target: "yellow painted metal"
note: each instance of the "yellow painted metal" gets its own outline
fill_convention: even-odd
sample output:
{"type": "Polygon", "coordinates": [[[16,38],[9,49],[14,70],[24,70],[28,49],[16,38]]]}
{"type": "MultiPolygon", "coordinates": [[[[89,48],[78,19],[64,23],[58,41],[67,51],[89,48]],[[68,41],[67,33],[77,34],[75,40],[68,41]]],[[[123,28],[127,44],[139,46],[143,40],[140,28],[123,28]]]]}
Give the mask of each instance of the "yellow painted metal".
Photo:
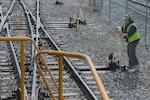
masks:
{"type": "MultiPolygon", "coordinates": [[[[39,65],[38,61],[38,57],[40,54],[40,57],[44,63],[44,64],[46,67],[51,77],[53,78],[53,75],[51,75],[50,70],[49,70],[47,65],[42,56],[41,53],[47,53],[53,55],[61,56],[60,61],[61,62],[63,56],[74,57],[81,58],[86,60],[89,66],[95,80],[101,95],[102,95],[103,100],[109,100],[109,97],[99,76],[90,58],[86,55],[78,53],[67,52],[59,51],[48,50],[46,51],[47,50],[40,51],[38,47],[36,45],[35,41],[30,38],[26,37],[0,37],[0,41],[22,41],[21,44],[22,48],[21,46],[21,52],[22,50],[21,55],[21,65],[23,69],[20,69],[23,71],[23,72],[21,76],[21,100],[24,100],[24,70],[23,66],[24,68],[24,62],[23,58],[24,60],[24,41],[28,41],[28,40],[32,42],[34,45],[37,51],[38,52],[36,56],[36,60],[37,66],[41,75],[45,82],[47,87],[51,94],[53,94],[51,89],[39,65]]],[[[55,79],[54,81],[55,85],[58,89],[59,88],[58,85],[57,86],[55,79]]],[[[62,78],[60,78],[59,82],[62,82],[62,78]]],[[[55,100],[55,97],[52,95],[54,99],[52,100],[55,100]]],[[[59,64],[62,66],[62,63],[59,64]]],[[[59,99],[61,100],[65,99],[62,97],[64,99],[59,99]]]]}
{"type": "MultiPolygon", "coordinates": [[[[54,84],[58,91],[59,89],[59,87],[53,75],[48,67],[48,66],[41,54],[39,54],[39,55],[42,60],[45,67],[48,72],[48,73],[50,76],[54,84]]],[[[27,39],[30,40],[34,45],[37,51],[37,53],[40,52],[39,48],[37,47],[35,42],[33,42],[35,41],[29,38],[27,39]]],[[[62,97],[63,99],[65,98],[63,97],[62,97]]],[[[50,90],[50,87],[49,88],[50,90]]],[[[50,91],[49,90],[49,92],[50,92],[50,91]]]]}
{"type": "Polygon", "coordinates": [[[34,42],[35,41],[27,37],[0,37],[0,41],[21,41],[21,52],[20,50],[21,54],[21,62],[20,60],[21,68],[21,80],[20,78],[21,91],[20,96],[21,100],[24,100],[25,99],[24,94],[24,41],[26,41],[30,40],[34,45],[37,51],[40,51],[36,45],[36,43],[34,42]]]}
{"type": "Polygon", "coordinates": [[[59,87],[53,75],[48,67],[48,66],[41,54],[40,53],[40,58],[41,58],[45,67],[48,72],[48,73],[50,76],[52,80],[53,81],[56,88],[59,89],[59,87]]]}
{"type": "MultiPolygon", "coordinates": [[[[0,37],[0,41],[31,41],[32,42],[34,46],[38,53],[40,50],[36,44],[35,41],[28,37],[0,37]]],[[[41,54],[40,57],[42,60],[45,66],[48,71],[49,75],[51,76],[52,80],[54,83],[57,89],[59,89],[58,84],[57,85],[56,81],[53,76],[48,67],[48,66],[44,60],[44,59],[41,54]]],[[[25,72],[22,72],[23,70],[21,72],[21,77],[22,75],[21,80],[21,97],[22,99],[20,100],[24,100],[24,78],[22,74],[25,72]]],[[[24,59],[20,61],[23,61],[23,63],[21,62],[23,66],[24,62],[24,59]]],[[[20,50],[22,51],[24,50],[20,50]]],[[[21,52],[23,53],[25,52],[21,52]]]]}
{"type": "MultiPolygon", "coordinates": [[[[90,58],[86,55],[78,53],[66,52],[61,51],[47,50],[43,50],[37,53],[39,54],[36,55],[38,55],[42,53],[47,53],[51,55],[62,56],[74,57],[81,58],[86,60],[89,66],[95,80],[98,87],[100,93],[103,99],[104,100],[109,100],[109,97],[104,87],[104,85],[103,85],[101,80],[92,62],[90,58]]],[[[37,61],[37,56],[36,58],[37,61]]],[[[59,82],[61,81],[60,79],[59,82]]]]}
{"type": "Polygon", "coordinates": [[[36,61],[37,67],[39,71],[39,72],[41,75],[48,89],[48,90],[50,93],[53,99],[54,100],[56,100],[56,97],[55,97],[53,92],[50,86],[49,85],[47,80],[38,62],[38,55],[40,55],[40,53],[37,53],[36,57],[36,61]]]}
{"type": "MultiPolygon", "coordinates": [[[[53,100],[56,100],[56,99],[52,91],[51,87],[49,86],[48,82],[45,76],[44,76],[44,74],[38,62],[38,56],[41,55],[42,53],[48,53],[49,54],[49,52],[43,50],[38,52],[36,56],[36,62],[39,72],[41,75],[51,95],[52,95],[53,100]]],[[[61,94],[59,94],[59,97],[60,97],[59,100],[64,100],[64,98],[62,94],[62,78],[59,77],[59,87],[56,87],[59,90],[59,93],[61,93],[61,94]],[[59,87],[60,87],[60,88],[59,87]]],[[[62,60],[63,60],[63,57],[59,57],[59,67],[62,67],[62,63],[63,61],[62,60]]],[[[62,71],[62,68],[58,69],[61,70],[59,71],[59,76],[61,75],[61,77],[62,77],[62,74],[63,72],[60,72],[60,71],[62,71]]],[[[46,66],[46,67],[48,67],[46,66]]]]}
{"type": "Polygon", "coordinates": [[[21,85],[21,95],[20,93],[21,100],[24,100],[24,41],[21,41],[21,83],[20,81],[21,85]]]}
{"type": "Polygon", "coordinates": [[[31,38],[25,37],[0,37],[0,41],[26,41],[30,39],[31,38]]]}
{"type": "MultiPolygon", "coordinates": [[[[48,52],[43,52],[41,51],[37,53],[37,55],[36,55],[36,64],[37,64],[37,68],[38,68],[39,72],[41,75],[48,89],[48,90],[52,96],[53,100],[56,100],[56,98],[53,93],[51,87],[50,87],[46,78],[38,62],[38,56],[41,55],[42,53],[48,53],[48,52]]],[[[59,87],[58,86],[56,87],[59,90],[60,89],[60,91],[62,91],[62,89],[61,88],[62,88],[62,81],[60,81],[60,80],[62,80],[62,78],[59,80],[59,83],[60,83],[59,87]],[[61,87],[59,88],[59,87],[61,87]]],[[[62,67],[62,63],[63,61],[62,60],[64,59],[62,57],[59,58],[59,61],[61,61],[59,62],[60,67],[62,67]]],[[[60,100],[64,100],[64,98],[62,94],[61,95],[59,95],[61,98],[60,100]]],[[[61,75],[61,77],[62,77],[62,72],[58,74],[61,75]]],[[[47,68],[49,67],[46,65],[47,68]]],[[[62,71],[62,68],[60,69],[62,71]]],[[[59,71],[60,72],[60,71],[59,71]]],[[[55,85],[56,86],[56,85],[55,85]]],[[[60,92],[59,92],[60,93],[60,92]]],[[[61,93],[62,93],[62,92],[61,93]]]]}
{"type": "MultiPolygon", "coordinates": [[[[31,41],[32,42],[34,46],[38,53],[40,50],[36,44],[35,41],[28,37],[0,37],[0,41],[31,41]]],[[[45,67],[48,72],[48,73],[51,77],[52,81],[53,81],[55,86],[56,86],[57,89],[59,89],[58,85],[50,70],[51,69],[49,69],[47,64],[41,54],[40,57],[42,60],[45,67]]]]}
{"type": "Polygon", "coordinates": [[[61,55],[59,58],[59,100],[63,100],[63,57],[61,55]]]}

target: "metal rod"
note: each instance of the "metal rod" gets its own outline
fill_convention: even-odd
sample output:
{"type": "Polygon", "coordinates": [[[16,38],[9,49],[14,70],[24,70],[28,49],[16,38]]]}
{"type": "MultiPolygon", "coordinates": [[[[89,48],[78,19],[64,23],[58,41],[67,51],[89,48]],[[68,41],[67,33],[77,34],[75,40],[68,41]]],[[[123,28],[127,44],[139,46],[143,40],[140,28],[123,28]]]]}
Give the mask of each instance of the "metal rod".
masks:
{"type": "Polygon", "coordinates": [[[21,83],[20,81],[21,85],[21,100],[24,100],[24,41],[21,41],[21,62],[20,60],[21,64],[21,83]]]}
{"type": "Polygon", "coordinates": [[[100,12],[102,15],[103,9],[103,0],[101,0],[100,3],[100,12]]]}
{"type": "MultiPolygon", "coordinates": [[[[52,55],[61,56],[75,57],[85,59],[88,64],[91,71],[95,80],[101,95],[102,95],[103,100],[109,100],[109,97],[104,87],[104,85],[103,85],[101,80],[92,62],[90,58],[86,55],[78,53],[66,52],[61,51],[47,50],[49,51],[45,50],[43,50],[39,52],[38,53],[36,56],[40,54],[41,53],[47,53],[52,55]]],[[[37,57],[36,58],[37,60],[37,57]]]]}
{"type": "Polygon", "coordinates": [[[16,0],[13,0],[11,4],[9,9],[6,14],[3,18],[0,24],[0,31],[1,31],[5,23],[8,16],[11,12],[15,4],[16,0]]]}
{"type": "MultiPolygon", "coordinates": [[[[105,100],[109,100],[109,97],[99,76],[90,58],[86,55],[78,53],[64,52],[50,50],[48,51],[40,51],[35,42],[35,41],[30,38],[26,37],[8,37],[10,38],[6,37],[0,37],[0,41],[21,41],[21,46],[22,46],[21,49],[21,72],[25,70],[23,69],[22,68],[23,66],[24,68],[24,54],[23,55],[22,53],[24,53],[24,46],[24,41],[28,41],[29,40],[33,43],[35,47],[38,52],[36,56],[36,63],[40,73],[42,75],[42,79],[43,78],[46,85],[49,91],[51,91],[51,93],[52,93],[50,86],[49,86],[47,81],[45,77],[44,78],[44,73],[42,71],[38,62],[38,55],[39,55],[44,52],[54,55],[60,56],[64,56],[75,57],[81,58],[86,60],[93,75],[99,90],[101,95],[103,96],[101,97],[105,100]]],[[[25,76],[21,75],[21,89],[25,89],[24,88],[22,84],[24,84],[24,77],[25,76]],[[23,82],[22,80],[23,78],[23,82]]],[[[20,100],[24,100],[24,90],[21,95],[22,99],[20,100]]],[[[52,100],[55,100],[55,97],[53,97],[54,99],[52,100]]]]}
{"type": "MultiPolygon", "coordinates": [[[[40,19],[39,16],[39,0],[36,1],[36,7],[37,5],[36,10],[36,35],[35,33],[36,37],[35,36],[36,40],[36,45],[38,45],[38,40],[39,34],[38,29],[39,31],[39,24],[38,24],[40,20],[38,19],[40,19]]],[[[35,60],[34,61],[33,73],[33,77],[32,81],[33,79],[32,84],[32,98],[36,98],[35,97],[35,93],[36,81],[36,74],[37,66],[35,60]]],[[[35,54],[36,56],[37,52],[35,49],[34,56],[35,54]]],[[[34,99],[34,100],[35,100],[36,99],[34,99]]]]}
{"type": "Polygon", "coordinates": [[[111,1],[113,0],[109,0],[109,24],[111,21],[111,1]]]}
{"type": "Polygon", "coordinates": [[[36,61],[37,67],[39,71],[39,72],[41,75],[50,93],[53,99],[54,100],[56,100],[56,97],[55,97],[53,92],[50,86],[49,85],[47,80],[38,62],[38,56],[43,52],[38,52],[40,53],[37,53],[36,57],[36,61]]]}
{"type": "Polygon", "coordinates": [[[63,57],[61,55],[59,58],[59,100],[63,100],[63,57]]]}
{"type": "Polygon", "coordinates": [[[148,0],[146,2],[146,10],[145,23],[145,46],[147,49],[147,43],[146,45],[147,37],[146,39],[147,33],[147,27],[148,15],[148,0]]]}
{"type": "MultiPolygon", "coordinates": [[[[19,76],[20,80],[21,78],[21,72],[19,63],[17,59],[17,56],[16,56],[14,47],[12,41],[10,41],[10,45],[13,52],[13,54],[15,62],[19,76]]],[[[11,37],[9,32],[8,23],[6,21],[5,26],[8,38],[9,37],[11,37]]],[[[25,85],[24,84],[25,92],[25,97],[28,99],[26,100],[30,100],[29,99],[25,85]]]]}
{"type": "Polygon", "coordinates": [[[128,0],[126,0],[126,14],[128,14],[128,0]]]}

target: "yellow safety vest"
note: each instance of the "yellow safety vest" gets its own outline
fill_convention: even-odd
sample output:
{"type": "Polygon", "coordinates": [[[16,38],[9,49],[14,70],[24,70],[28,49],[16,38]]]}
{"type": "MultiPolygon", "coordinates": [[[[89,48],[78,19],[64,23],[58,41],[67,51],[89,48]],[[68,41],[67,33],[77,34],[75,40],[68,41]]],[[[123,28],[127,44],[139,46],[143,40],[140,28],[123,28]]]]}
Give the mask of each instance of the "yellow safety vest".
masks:
{"type": "MultiPolygon", "coordinates": [[[[128,38],[128,42],[132,42],[137,40],[140,39],[140,34],[136,24],[134,23],[131,24],[127,27],[127,31],[126,32],[128,33],[131,26],[135,26],[136,30],[136,32],[132,35],[129,37],[128,38]]],[[[124,28],[123,30],[125,30],[125,25],[124,25],[123,29],[124,28]]]]}

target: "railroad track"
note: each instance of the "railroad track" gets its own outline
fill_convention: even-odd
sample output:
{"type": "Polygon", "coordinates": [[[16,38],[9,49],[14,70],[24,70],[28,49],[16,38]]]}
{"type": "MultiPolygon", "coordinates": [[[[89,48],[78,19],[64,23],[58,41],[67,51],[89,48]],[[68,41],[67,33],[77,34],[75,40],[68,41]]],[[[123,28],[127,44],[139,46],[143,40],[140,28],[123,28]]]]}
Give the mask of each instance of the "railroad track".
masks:
{"type": "Polygon", "coordinates": [[[1,100],[5,99],[7,98],[11,100],[16,99],[17,94],[19,93],[18,90],[18,84],[17,84],[19,80],[17,79],[18,75],[16,72],[16,68],[14,68],[13,56],[12,55],[10,52],[12,50],[8,47],[10,47],[10,44],[7,42],[0,42],[4,44],[1,44],[1,47],[3,47],[0,52],[0,64],[1,62],[0,68],[0,72],[1,78],[0,76],[1,84],[0,82],[1,89],[0,87],[1,100]]]}
{"type": "MultiPolygon", "coordinates": [[[[7,1],[3,0],[1,8],[1,19],[0,30],[2,36],[11,37],[29,37],[33,39],[38,46],[40,50],[55,50],[60,51],[68,47],[59,39],[60,38],[56,35],[52,37],[48,34],[40,20],[40,1],[33,0],[29,2],[26,0],[25,1],[21,0],[17,0],[7,1]],[[4,8],[7,9],[9,10],[4,11],[4,8]]],[[[95,100],[100,100],[101,98],[89,68],[85,61],[75,58],[70,58],[64,57],[64,61],[63,80],[63,95],[66,100],[73,100],[71,99],[80,100],[84,99],[95,100]]],[[[2,100],[20,100],[20,75],[21,77],[20,67],[21,63],[20,62],[21,58],[20,57],[20,48],[21,44],[16,41],[11,42],[2,42],[1,45],[2,49],[0,53],[1,55],[1,64],[0,68],[2,73],[1,78],[1,84],[0,92],[2,100]]],[[[25,42],[25,63],[24,61],[25,68],[25,92],[24,90],[26,100],[51,100],[52,98],[47,89],[44,83],[42,78],[37,70],[35,61],[34,59],[37,52],[31,42],[25,42]]],[[[55,82],[53,82],[52,82],[51,78],[46,70],[42,61],[41,60],[40,64],[45,75],[48,80],[50,85],[52,85],[55,96],[58,97],[58,89],[57,91],[58,86],[54,87],[58,81],[58,60],[57,56],[51,56],[46,54],[42,54],[44,60],[49,67],[49,69],[55,78],[55,82]]]]}
{"type": "MultiPolygon", "coordinates": [[[[27,0],[24,1],[20,0],[16,0],[8,1],[2,0],[0,8],[1,18],[1,22],[0,26],[1,36],[14,37],[30,37],[35,41],[38,46],[40,50],[56,50],[58,51],[67,50],[68,46],[60,40],[58,35],[54,33],[50,35],[46,30],[41,22],[40,13],[43,10],[40,10],[40,4],[39,0],[31,0],[30,2],[27,0]]],[[[102,99],[99,92],[91,72],[87,64],[83,60],[76,58],[70,58],[64,57],[64,61],[63,80],[64,84],[63,85],[63,95],[66,100],[73,100],[71,99],[80,100],[85,99],[94,100],[98,100],[102,99]]],[[[20,91],[20,42],[1,42],[1,46],[0,55],[0,70],[1,74],[0,81],[1,79],[0,87],[1,85],[0,91],[1,97],[0,99],[5,100],[20,100],[20,95],[19,97],[20,91]]],[[[44,83],[42,78],[37,70],[34,58],[37,52],[31,43],[27,42],[25,45],[25,98],[28,100],[51,100],[52,98],[47,89],[44,83]]],[[[51,56],[44,53],[43,57],[51,72],[56,80],[54,81],[58,82],[58,60],[57,56],[51,56]]],[[[63,29],[63,28],[67,29],[67,24],[60,24],[53,22],[55,23],[49,23],[51,30],[63,29]]],[[[45,75],[52,87],[55,87],[55,84],[51,80],[51,78],[45,68],[43,62],[39,62],[45,75]]],[[[53,89],[54,93],[57,98],[58,96],[58,92],[57,87],[53,89]]],[[[95,66],[98,72],[101,73],[101,66],[95,66]]]]}

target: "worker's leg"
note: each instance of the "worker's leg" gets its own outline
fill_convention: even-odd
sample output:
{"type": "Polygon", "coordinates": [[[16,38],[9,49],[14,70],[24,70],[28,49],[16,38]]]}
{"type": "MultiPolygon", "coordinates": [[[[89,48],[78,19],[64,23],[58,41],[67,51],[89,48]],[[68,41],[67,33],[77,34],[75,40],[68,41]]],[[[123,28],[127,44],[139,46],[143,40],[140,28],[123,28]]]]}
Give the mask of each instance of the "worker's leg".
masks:
{"type": "Polygon", "coordinates": [[[134,67],[135,65],[139,65],[139,63],[136,56],[136,47],[139,42],[139,39],[138,41],[132,42],[128,44],[127,48],[127,52],[129,59],[129,65],[130,67],[134,67]]]}

